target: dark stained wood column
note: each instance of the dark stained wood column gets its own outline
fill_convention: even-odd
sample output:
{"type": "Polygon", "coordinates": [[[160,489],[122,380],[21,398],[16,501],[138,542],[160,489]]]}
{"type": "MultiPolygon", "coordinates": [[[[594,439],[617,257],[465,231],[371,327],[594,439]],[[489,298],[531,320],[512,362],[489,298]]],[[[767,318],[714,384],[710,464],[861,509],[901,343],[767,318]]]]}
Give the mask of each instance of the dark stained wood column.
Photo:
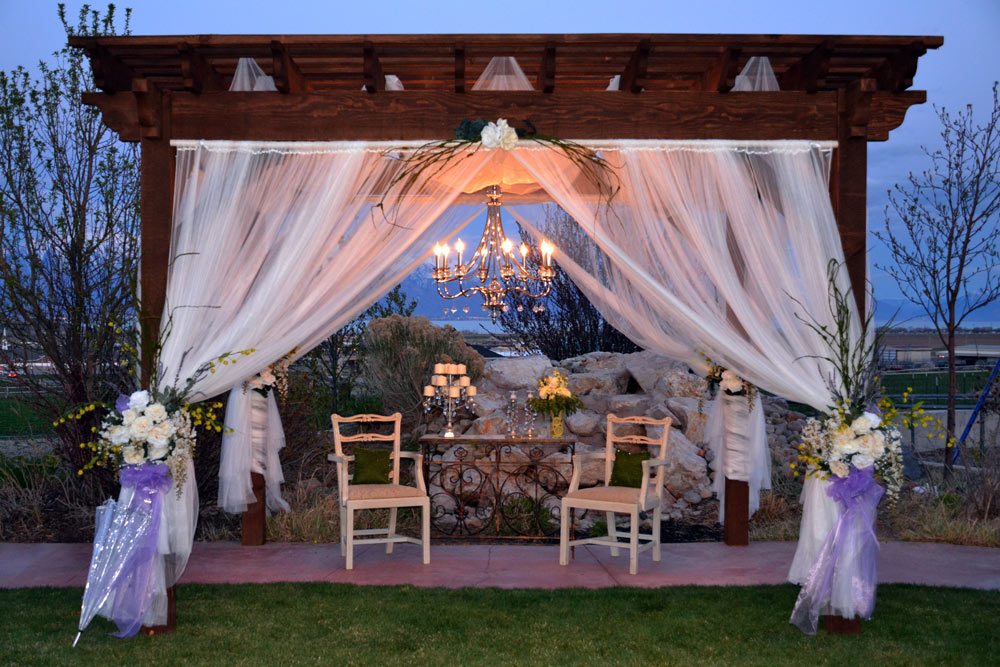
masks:
{"type": "Polygon", "coordinates": [[[251,481],[255,502],[249,505],[241,518],[241,545],[246,546],[259,546],[265,544],[266,538],[266,518],[265,495],[266,490],[264,477],[261,473],[251,472],[251,481]]]}
{"type": "MultiPolygon", "coordinates": [[[[149,382],[155,348],[159,340],[159,334],[166,293],[172,225],[172,212],[176,151],[170,144],[169,132],[163,125],[169,125],[169,114],[163,114],[157,138],[145,136],[141,139],[141,239],[140,278],[141,380],[144,386],[149,382]]],[[[161,104],[168,105],[170,100],[164,99],[161,104]]]]}
{"type": "Polygon", "coordinates": [[[749,484],[745,481],[732,480],[727,477],[725,481],[725,510],[724,541],[727,546],[749,546],[749,484]]]}
{"type": "Polygon", "coordinates": [[[838,108],[839,112],[838,145],[833,154],[830,188],[833,207],[841,237],[846,265],[859,311],[863,316],[865,312],[867,257],[867,157],[868,125],[871,99],[870,80],[863,80],[856,86],[839,92],[838,108]]]}

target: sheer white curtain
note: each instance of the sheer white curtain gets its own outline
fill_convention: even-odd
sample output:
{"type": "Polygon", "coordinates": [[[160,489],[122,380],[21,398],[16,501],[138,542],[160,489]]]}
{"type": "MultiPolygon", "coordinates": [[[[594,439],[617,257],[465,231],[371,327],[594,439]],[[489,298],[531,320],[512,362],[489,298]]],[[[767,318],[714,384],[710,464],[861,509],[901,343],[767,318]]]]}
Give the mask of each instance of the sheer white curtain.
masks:
{"type": "MultiPolygon", "coordinates": [[[[358,143],[316,144],[275,144],[215,142],[174,142],[178,149],[173,232],[159,371],[161,387],[191,377],[200,365],[227,352],[254,348],[254,352],[203,376],[192,388],[193,399],[210,398],[235,387],[232,400],[250,402],[238,385],[295,347],[306,352],[374,302],[427,257],[433,239],[444,237],[468,223],[482,207],[452,206],[465,179],[473,176],[485,158],[474,154],[445,171],[450,181],[417,182],[406,197],[388,201],[384,209],[378,206],[380,195],[402,165],[397,154],[385,153],[385,146],[358,143]]],[[[235,506],[248,500],[244,489],[234,486],[223,495],[235,506]]],[[[193,536],[195,512],[182,518],[193,536]]],[[[250,414],[248,405],[233,407],[233,415],[250,414]]],[[[249,432],[241,428],[232,436],[249,439],[249,432]]]]}

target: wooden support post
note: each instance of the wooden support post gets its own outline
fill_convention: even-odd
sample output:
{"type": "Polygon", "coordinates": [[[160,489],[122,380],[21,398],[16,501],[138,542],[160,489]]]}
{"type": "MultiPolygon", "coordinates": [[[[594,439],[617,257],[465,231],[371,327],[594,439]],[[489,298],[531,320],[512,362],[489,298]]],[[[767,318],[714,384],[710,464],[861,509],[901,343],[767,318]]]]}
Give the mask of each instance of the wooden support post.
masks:
{"type": "Polygon", "coordinates": [[[724,538],[725,544],[729,546],[747,546],[749,542],[749,482],[733,480],[726,477],[725,482],[725,515],[724,538]]]}
{"type": "Polygon", "coordinates": [[[261,473],[251,472],[251,479],[255,502],[249,505],[246,512],[242,513],[241,526],[241,545],[246,546],[259,546],[265,544],[266,540],[265,478],[261,473]]]}
{"type": "Polygon", "coordinates": [[[830,634],[845,635],[860,635],[862,632],[862,623],[859,617],[848,619],[841,616],[831,615],[822,616],[824,629],[830,634]]]}
{"type": "Polygon", "coordinates": [[[140,630],[140,634],[151,635],[149,636],[170,633],[176,630],[176,586],[171,586],[167,588],[167,619],[165,624],[156,626],[142,626],[140,630]]]}
{"type": "Polygon", "coordinates": [[[846,266],[859,312],[865,313],[867,266],[867,137],[861,131],[867,127],[867,119],[857,106],[866,104],[865,95],[870,93],[862,90],[852,95],[847,91],[840,91],[840,125],[838,147],[834,150],[830,182],[831,199],[842,242],[846,266]]]}

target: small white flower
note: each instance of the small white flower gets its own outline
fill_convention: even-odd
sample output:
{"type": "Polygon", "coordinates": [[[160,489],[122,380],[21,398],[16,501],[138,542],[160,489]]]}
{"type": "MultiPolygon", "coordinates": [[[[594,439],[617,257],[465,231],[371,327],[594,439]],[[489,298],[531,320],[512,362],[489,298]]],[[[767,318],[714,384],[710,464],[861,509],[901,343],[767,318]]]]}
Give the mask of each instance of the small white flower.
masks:
{"type": "Polygon", "coordinates": [[[502,138],[501,132],[497,124],[490,122],[481,131],[481,141],[484,148],[489,149],[494,149],[500,146],[502,138]]]}
{"type": "Polygon", "coordinates": [[[136,418],[129,426],[130,433],[133,440],[145,440],[150,433],[154,425],[152,419],[145,415],[143,415],[136,418]]]}
{"type": "Polygon", "coordinates": [[[145,410],[145,415],[151,418],[155,422],[160,422],[167,418],[167,412],[164,406],[160,403],[156,402],[148,406],[145,410]]]}
{"type": "Polygon", "coordinates": [[[122,424],[125,426],[130,426],[133,421],[140,415],[139,411],[130,408],[125,410],[122,414],[122,424]]]}
{"type": "Polygon", "coordinates": [[[123,457],[126,464],[139,464],[146,460],[141,446],[130,446],[123,449],[123,457]]]}
{"type": "Polygon", "coordinates": [[[862,453],[857,453],[852,460],[852,464],[859,469],[870,468],[874,463],[874,459],[869,455],[862,453]]]}
{"type": "Polygon", "coordinates": [[[508,126],[506,119],[499,119],[497,122],[497,127],[500,133],[500,140],[499,147],[505,150],[510,150],[516,147],[518,141],[518,137],[515,129],[508,126]]]}
{"type": "Polygon", "coordinates": [[[123,425],[113,425],[102,434],[114,445],[123,445],[129,442],[130,436],[129,429],[123,425]]]}
{"type": "Polygon", "coordinates": [[[129,408],[133,410],[140,411],[146,408],[149,403],[150,398],[148,390],[134,392],[129,398],[129,408]]]}
{"type": "Polygon", "coordinates": [[[830,462],[830,471],[838,477],[843,478],[848,476],[849,472],[849,467],[847,463],[838,460],[830,462]]]}
{"type": "Polygon", "coordinates": [[[744,390],[743,381],[737,374],[729,370],[723,372],[720,385],[724,390],[735,393],[744,390]]]}

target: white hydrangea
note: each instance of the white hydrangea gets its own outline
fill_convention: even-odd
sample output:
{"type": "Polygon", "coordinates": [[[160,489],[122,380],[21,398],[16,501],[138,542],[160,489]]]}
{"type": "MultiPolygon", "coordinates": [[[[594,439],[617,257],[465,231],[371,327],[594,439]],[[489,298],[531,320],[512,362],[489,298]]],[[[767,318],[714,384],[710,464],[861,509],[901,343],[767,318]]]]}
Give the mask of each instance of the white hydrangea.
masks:
{"type": "Polygon", "coordinates": [[[150,397],[149,392],[145,390],[133,392],[129,398],[129,409],[140,411],[144,410],[149,405],[150,397]]]}
{"type": "Polygon", "coordinates": [[[506,120],[501,118],[496,121],[496,123],[490,122],[481,130],[481,141],[484,147],[488,149],[501,148],[505,150],[511,150],[516,146],[518,139],[515,129],[509,126],[506,120]]]}

